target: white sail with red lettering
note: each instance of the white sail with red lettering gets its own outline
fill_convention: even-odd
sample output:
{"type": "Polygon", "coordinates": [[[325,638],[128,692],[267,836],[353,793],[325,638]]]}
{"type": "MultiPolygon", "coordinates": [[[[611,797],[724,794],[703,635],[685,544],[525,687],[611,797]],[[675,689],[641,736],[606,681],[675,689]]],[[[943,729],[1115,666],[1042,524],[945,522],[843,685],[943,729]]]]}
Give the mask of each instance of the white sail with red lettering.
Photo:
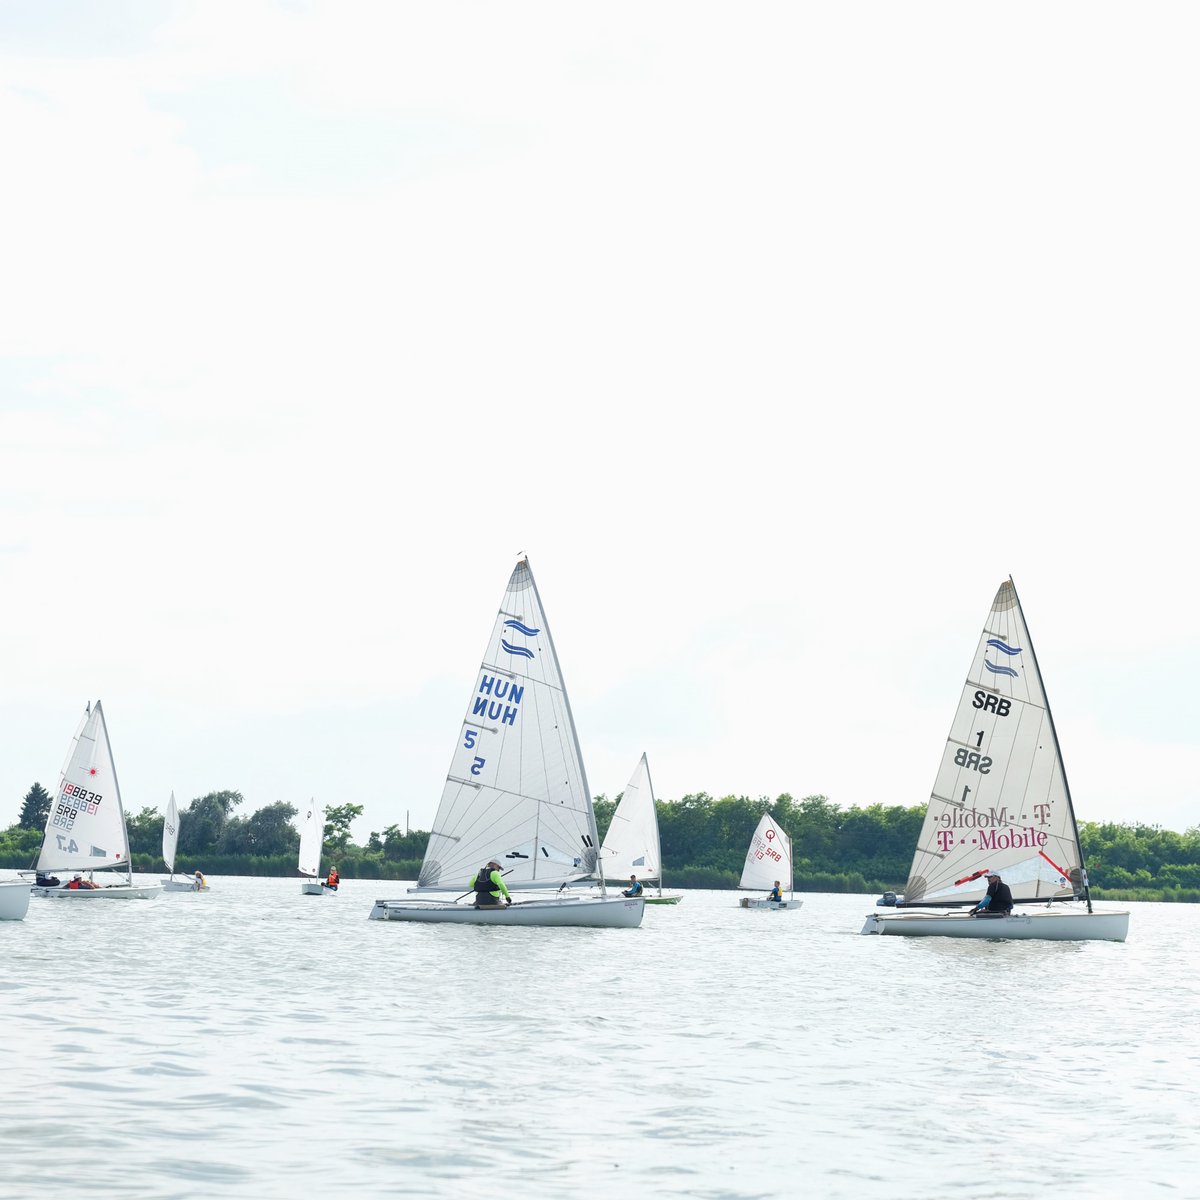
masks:
{"type": "Polygon", "coordinates": [[[1082,857],[1061,754],[1029,634],[1012,580],[1001,583],[977,644],[942,757],[905,890],[904,905],[977,901],[985,894],[987,872],[998,872],[1016,901],[1070,897],[1083,892],[1082,857]]]}
{"type": "Polygon", "coordinates": [[[790,838],[768,813],[764,813],[751,839],[741,876],[739,888],[770,891],[776,881],[780,882],[783,889],[791,890],[793,877],[790,838]]]}

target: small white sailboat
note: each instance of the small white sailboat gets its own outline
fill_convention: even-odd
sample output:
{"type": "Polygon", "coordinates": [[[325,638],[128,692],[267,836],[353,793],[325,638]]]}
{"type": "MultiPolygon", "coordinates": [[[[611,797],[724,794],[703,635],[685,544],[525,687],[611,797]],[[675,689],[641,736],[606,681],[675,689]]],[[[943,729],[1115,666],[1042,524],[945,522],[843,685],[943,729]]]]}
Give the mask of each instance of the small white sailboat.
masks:
{"type": "Polygon", "coordinates": [[[37,866],[37,881],[32,894],[55,899],[152,899],[162,892],[161,884],[133,884],[126,823],[101,703],[89,706],[72,743],[60,780],[57,797],[50,809],[37,866]],[[70,877],[53,883],[49,882],[54,871],[70,877]]]}
{"type": "Polygon", "coordinates": [[[323,805],[310,801],[302,821],[298,860],[298,871],[305,879],[301,886],[301,894],[335,896],[338,890],[327,886],[319,877],[320,862],[325,824],[323,805]]]}
{"type": "Polygon", "coordinates": [[[572,714],[541,601],[527,560],[520,561],[509,580],[460,730],[414,895],[423,898],[441,893],[464,893],[455,900],[417,899],[377,900],[369,917],[380,920],[542,926],[637,927],[643,918],[644,899],[608,895],[598,863],[598,832],[572,714]],[[518,897],[512,906],[464,903],[471,878],[492,859],[500,863],[505,883],[518,897]],[[562,891],[570,884],[593,880],[600,883],[601,895],[567,896],[562,891]],[[548,898],[519,899],[521,892],[550,891],[548,898]]]}
{"type": "Polygon", "coordinates": [[[176,879],[174,874],[176,853],[180,824],[180,820],[176,801],[172,791],[164,819],[162,842],[162,857],[171,877],[160,881],[164,890],[170,892],[206,892],[211,889],[198,870],[194,876],[186,876],[176,879]]]}
{"type": "Polygon", "coordinates": [[[681,893],[664,893],[662,887],[662,868],[660,840],[654,796],[646,755],[644,752],[614,811],[601,848],[600,861],[606,881],[627,887],[632,875],[643,885],[645,903],[650,904],[675,905],[682,899],[681,893]],[[657,884],[657,894],[644,892],[647,884],[657,884]]]}
{"type": "Polygon", "coordinates": [[[950,731],[903,896],[896,898],[893,912],[869,914],[862,934],[965,937],[979,939],[1126,940],[1129,911],[1095,909],[1091,901],[1075,816],[1054,724],[1023,613],[1011,578],[1000,585],[978,643],[950,731]],[[989,873],[997,873],[1015,901],[1011,915],[972,914],[985,895],[989,873]]]}
{"type": "Polygon", "coordinates": [[[31,886],[28,879],[16,878],[0,880],[0,920],[20,920],[24,918],[28,910],[31,892],[31,886]]]}
{"type": "Polygon", "coordinates": [[[765,897],[742,897],[739,902],[741,908],[792,911],[800,908],[804,902],[793,897],[793,867],[790,837],[768,813],[764,813],[751,838],[739,884],[740,889],[770,892],[776,883],[785,884],[789,894],[786,899],[772,900],[765,897]]]}

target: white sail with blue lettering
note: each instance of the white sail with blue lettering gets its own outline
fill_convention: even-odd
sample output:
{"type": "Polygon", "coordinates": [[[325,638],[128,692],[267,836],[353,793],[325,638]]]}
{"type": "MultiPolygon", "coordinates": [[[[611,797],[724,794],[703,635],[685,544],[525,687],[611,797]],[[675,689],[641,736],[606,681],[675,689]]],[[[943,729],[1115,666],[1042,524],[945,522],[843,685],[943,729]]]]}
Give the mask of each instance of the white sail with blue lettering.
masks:
{"type": "Polygon", "coordinates": [[[550,888],[596,874],[599,838],[571,710],[547,621],[527,559],[517,564],[505,590],[456,740],[454,752],[415,891],[465,891],[476,872],[492,858],[499,862],[509,889],[550,888]]]}

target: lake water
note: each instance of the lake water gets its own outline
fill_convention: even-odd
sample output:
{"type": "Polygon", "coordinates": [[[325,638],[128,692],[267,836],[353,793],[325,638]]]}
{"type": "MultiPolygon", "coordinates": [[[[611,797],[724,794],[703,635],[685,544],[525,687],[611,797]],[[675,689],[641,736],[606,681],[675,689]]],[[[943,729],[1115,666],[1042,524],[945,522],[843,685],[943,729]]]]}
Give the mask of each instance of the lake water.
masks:
{"type": "Polygon", "coordinates": [[[692,1197],[1095,1197],[1200,1195],[1200,971],[1194,906],[1134,905],[1128,943],[1007,943],[858,936],[874,898],[810,894],[799,913],[741,911],[733,893],[689,892],[679,907],[648,907],[641,930],[505,930],[367,921],[372,898],[403,895],[403,885],[349,880],[335,899],[300,897],[298,881],[215,877],[209,895],[167,894],[152,902],[62,903],[33,898],[26,921],[0,923],[0,1064],[6,1097],[0,1112],[0,1196],[197,1197],[374,1196],[552,1198],[576,1195],[692,1197]]]}

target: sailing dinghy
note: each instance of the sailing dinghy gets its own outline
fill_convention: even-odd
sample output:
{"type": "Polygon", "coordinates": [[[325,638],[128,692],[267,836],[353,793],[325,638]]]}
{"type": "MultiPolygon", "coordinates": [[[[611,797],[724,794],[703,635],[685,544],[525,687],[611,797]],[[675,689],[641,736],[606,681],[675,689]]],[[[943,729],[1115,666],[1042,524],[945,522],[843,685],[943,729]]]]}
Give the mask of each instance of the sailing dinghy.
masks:
{"type": "Polygon", "coordinates": [[[160,881],[164,890],[168,892],[206,892],[210,890],[208,883],[197,883],[195,877],[183,877],[176,879],[174,875],[180,820],[176,801],[172,791],[164,820],[162,843],[162,857],[171,877],[160,881]]]}
{"type": "Polygon", "coordinates": [[[746,909],[797,910],[804,901],[795,899],[793,889],[793,864],[790,838],[768,813],[764,813],[751,839],[738,888],[769,892],[776,881],[786,881],[789,893],[788,898],[776,901],[763,897],[741,897],[739,906],[746,909]]]}
{"type": "Polygon", "coordinates": [[[302,824],[298,858],[298,871],[305,879],[301,886],[301,894],[335,896],[337,889],[326,886],[319,878],[319,871],[325,823],[323,806],[310,801],[302,824]]]}
{"type": "Polygon", "coordinates": [[[1055,728],[1021,606],[1011,578],[1000,585],[978,643],[950,731],[903,896],[896,899],[895,912],[869,914],[862,934],[1056,940],[1126,940],[1129,911],[1093,909],[1072,803],[1055,728]],[[998,873],[1015,900],[1012,915],[971,915],[970,910],[984,897],[989,872],[998,873]]]}
{"type": "Polygon", "coordinates": [[[597,827],[572,714],[541,600],[527,559],[518,563],[507,585],[456,741],[456,745],[412,900],[376,900],[371,919],[492,925],[638,927],[643,917],[644,899],[608,895],[599,866],[597,827]],[[499,861],[507,887],[517,895],[511,906],[463,903],[470,880],[491,858],[499,861]],[[598,880],[601,895],[566,896],[567,884],[598,880]],[[520,899],[521,893],[551,892],[547,898],[520,899]],[[440,893],[464,893],[455,899],[429,899],[440,893]]]}
{"type": "Polygon", "coordinates": [[[606,881],[627,886],[631,875],[643,884],[645,904],[678,905],[682,893],[664,893],[662,889],[662,866],[660,840],[654,796],[646,755],[644,752],[613,814],[601,848],[600,859],[606,881]],[[645,894],[645,885],[657,883],[657,894],[645,894]]]}
{"type": "Polygon", "coordinates": [[[55,899],[152,899],[162,892],[161,884],[133,884],[127,828],[101,703],[87,708],[61,773],[57,797],[50,809],[36,871],[41,880],[55,872],[87,878],[92,887],[71,887],[69,878],[53,884],[37,884],[32,894],[55,899]]]}

